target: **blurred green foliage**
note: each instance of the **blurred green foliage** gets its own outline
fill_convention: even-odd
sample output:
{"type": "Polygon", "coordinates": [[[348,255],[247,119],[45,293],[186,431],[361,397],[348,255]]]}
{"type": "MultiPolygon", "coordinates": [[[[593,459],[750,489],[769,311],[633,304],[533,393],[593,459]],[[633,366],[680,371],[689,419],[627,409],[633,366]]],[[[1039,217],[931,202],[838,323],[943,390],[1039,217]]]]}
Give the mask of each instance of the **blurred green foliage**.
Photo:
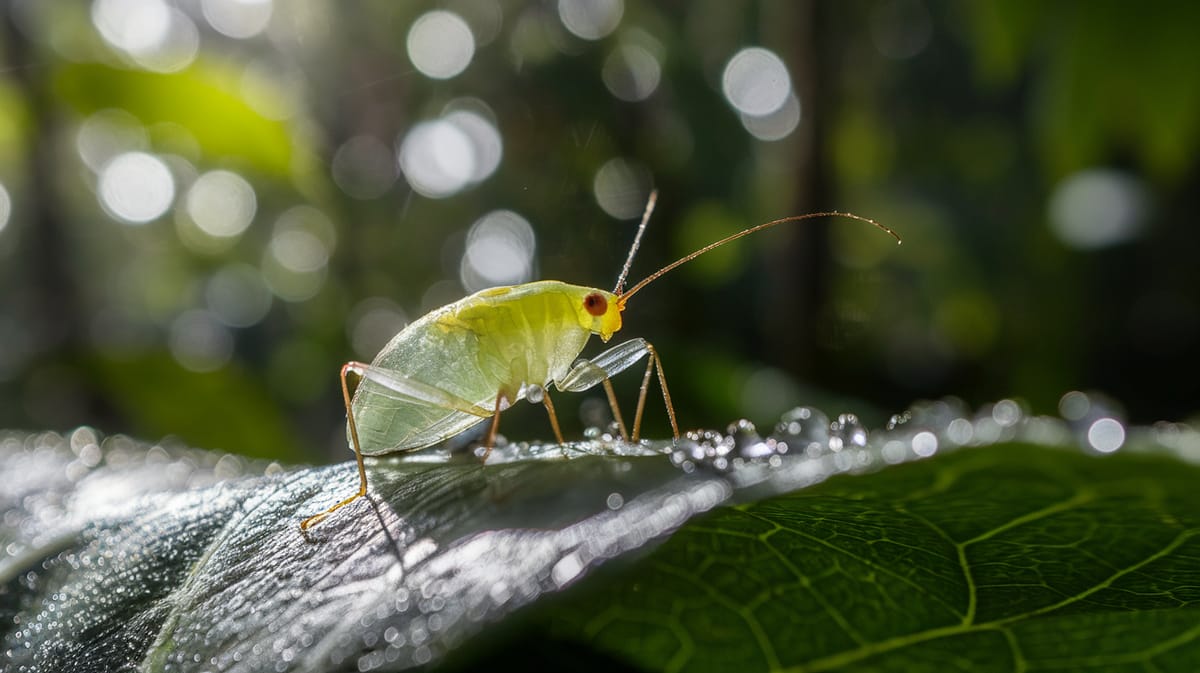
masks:
{"type": "MultiPolygon", "coordinates": [[[[974,404],[1011,395],[1046,413],[1071,388],[1101,388],[1122,401],[1135,422],[1186,416],[1200,408],[1200,380],[1183,365],[1200,357],[1200,235],[1193,223],[1200,138],[1200,48],[1191,34],[1200,10],[1184,2],[1146,8],[1121,2],[958,3],[888,0],[833,3],[786,2],[608,3],[621,9],[612,31],[590,40],[570,32],[565,2],[340,3],[325,1],[146,3],[148,15],[112,14],[121,2],[22,2],[4,5],[0,47],[0,190],[0,301],[0,426],[67,427],[87,423],[149,437],[175,433],[190,443],[288,459],[345,456],[336,372],[343,360],[368,358],[403,321],[462,296],[468,229],[489,210],[511,209],[531,224],[536,243],[528,275],[608,287],[620,269],[645,192],[654,184],[662,196],[631,277],[635,279],[726,232],[785,215],[829,209],[850,210],[886,222],[906,238],[900,249],[871,227],[848,221],[810,222],[758,235],[663,278],[631,304],[622,336],[644,336],[659,346],[684,426],[713,425],[744,414],[762,423],[796,403],[857,412],[876,422],[920,397],[957,395],[974,404]],[[503,148],[497,165],[436,199],[421,194],[395,165],[420,124],[466,110],[491,125],[503,148]],[[733,54],[750,45],[766,48],[785,63],[799,111],[799,124],[776,140],[760,140],[724,93],[722,75],[733,54]],[[461,18],[475,36],[469,63],[459,74],[435,80],[414,65],[409,32],[435,8],[461,18]],[[143,152],[171,176],[165,211],[134,223],[119,210],[153,192],[151,182],[104,182],[115,157],[143,152]],[[251,218],[239,229],[244,199],[201,198],[201,177],[227,170],[252,188],[251,218]],[[1097,198],[1071,198],[1071,185],[1098,185],[1097,198]],[[1063,218],[1083,221],[1083,232],[1061,229],[1063,218]],[[1105,238],[1101,220],[1126,227],[1105,238]],[[604,198],[631,212],[614,218],[604,198]],[[614,158],[613,187],[600,184],[614,158]]],[[[546,435],[542,415],[516,409],[501,426],[514,438],[546,435]]],[[[415,164],[453,172],[453,142],[415,164]]],[[[586,404],[567,432],[595,420],[586,404]]],[[[649,410],[654,433],[666,430],[662,412],[649,410]]],[[[636,375],[617,387],[632,400],[636,375]]]]}

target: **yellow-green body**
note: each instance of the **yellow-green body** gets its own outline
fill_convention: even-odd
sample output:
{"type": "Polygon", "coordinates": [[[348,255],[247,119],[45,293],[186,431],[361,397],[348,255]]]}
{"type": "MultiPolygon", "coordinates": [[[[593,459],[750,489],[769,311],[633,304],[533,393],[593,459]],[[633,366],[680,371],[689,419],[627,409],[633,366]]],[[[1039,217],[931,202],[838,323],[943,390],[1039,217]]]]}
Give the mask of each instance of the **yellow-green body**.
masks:
{"type": "Polygon", "coordinates": [[[362,379],[353,397],[352,406],[363,454],[374,455],[419,449],[446,439],[522,399],[527,385],[543,386],[560,381],[581,353],[592,333],[607,341],[621,326],[621,305],[616,295],[601,290],[549,280],[514,286],[489,288],[425,315],[397,334],[373,360],[370,367],[443,392],[467,405],[436,404],[400,394],[369,378],[362,379]],[[606,302],[603,314],[595,315],[585,306],[587,296],[600,294],[606,302]]]}

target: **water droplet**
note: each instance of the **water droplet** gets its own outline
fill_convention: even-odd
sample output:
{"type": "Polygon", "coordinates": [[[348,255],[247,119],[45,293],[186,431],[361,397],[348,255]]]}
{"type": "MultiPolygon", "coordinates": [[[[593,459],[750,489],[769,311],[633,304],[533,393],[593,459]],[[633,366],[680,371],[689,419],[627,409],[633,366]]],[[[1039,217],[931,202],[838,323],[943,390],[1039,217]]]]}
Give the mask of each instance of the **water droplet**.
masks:
{"type": "Polygon", "coordinates": [[[832,450],[838,451],[848,446],[862,447],[867,444],[868,433],[855,414],[845,413],[839,415],[837,419],[829,424],[829,445],[832,450]]]}
{"type": "Polygon", "coordinates": [[[780,421],[776,427],[776,433],[785,436],[790,443],[797,446],[803,446],[813,442],[823,445],[829,440],[829,421],[827,416],[821,411],[808,407],[798,407],[783,414],[780,421]]]}

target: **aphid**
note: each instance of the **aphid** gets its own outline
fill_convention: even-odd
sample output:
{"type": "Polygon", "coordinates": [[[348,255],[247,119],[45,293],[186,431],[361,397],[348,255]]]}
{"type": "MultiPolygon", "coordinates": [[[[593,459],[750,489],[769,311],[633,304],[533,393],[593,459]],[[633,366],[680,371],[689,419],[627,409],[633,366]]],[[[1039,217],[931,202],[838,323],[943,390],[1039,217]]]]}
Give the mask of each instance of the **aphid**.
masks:
{"type": "Polygon", "coordinates": [[[514,286],[485,289],[432,312],[405,327],[381,351],[370,365],[351,361],[342,367],[340,376],[351,443],[356,455],[360,484],[357,493],[300,523],[302,531],[366,494],[368,485],[362,456],[419,450],[458,434],[483,419],[493,419],[485,441],[485,462],[496,437],[500,413],[521,399],[544,404],[557,442],[564,443],[548,388],[552,383],[557,391],[580,392],[602,384],[623,439],[637,442],[649,383],[656,371],[675,440],[680,434],[658,352],[648,341],[636,337],[588,359],[578,358],[593,333],[606,343],[622,326],[621,313],[631,297],[657,278],[706,252],[747,235],[783,223],[821,217],[845,217],[870,223],[901,241],[894,231],[868,218],[849,213],[827,212],[788,217],[751,227],[706,246],[662,268],[625,291],[625,280],[657,198],[653,192],[613,292],[554,281],[539,281],[514,286]],[[633,421],[632,433],[628,433],[609,379],[644,358],[648,358],[633,421]],[[352,398],[346,378],[350,372],[361,378],[352,398]]]}

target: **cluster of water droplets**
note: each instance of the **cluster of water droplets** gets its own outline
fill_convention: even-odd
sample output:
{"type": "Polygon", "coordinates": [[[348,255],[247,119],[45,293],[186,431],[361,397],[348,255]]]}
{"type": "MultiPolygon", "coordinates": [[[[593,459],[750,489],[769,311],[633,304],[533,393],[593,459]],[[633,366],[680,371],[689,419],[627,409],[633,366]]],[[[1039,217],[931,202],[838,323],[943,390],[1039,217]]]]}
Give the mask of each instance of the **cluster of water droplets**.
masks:
{"type": "MultiPolygon", "coordinates": [[[[881,428],[871,430],[856,414],[847,412],[831,416],[814,407],[800,406],[785,412],[765,435],[748,419],[737,419],[721,431],[713,429],[690,430],[676,440],[627,440],[616,422],[586,428],[582,439],[562,446],[543,442],[510,442],[500,434],[488,463],[552,457],[577,457],[587,455],[640,456],[666,454],[683,473],[716,473],[729,476],[736,487],[769,478],[785,488],[798,488],[835,474],[870,471],[955,450],[1012,441],[1055,446],[1073,446],[1094,454],[1108,454],[1122,449],[1165,452],[1193,463],[1200,463],[1200,432],[1184,423],[1161,422],[1150,426],[1127,425],[1119,404],[1101,394],[1070,391],[1060,399],[1058,416],[1033,414],[1019,400],[1003,399],[974,410],[955,398],[919,402],[903,412],[892,415],[881,428]],[[783,477],[766,473],[763,467],[789,473],[783,477]]],[[[474,435],[467,433],[447,444],[470,445],[481,455],[484,423],[474,435]]]]}
{"type": "MultiPolygon", "coordinates": [[[[871,430],[854,413],[841,413],[831,417],[819,409],[802,405],[786,412],[765,436],[750,420],[740,419],[728,425],[724,432],[710,429],[691,431],[675,441],[644,441],[636,446],[669,455],[671,462],[685,473],[706,472],[726,475],[738,486],[747,486],[768,479],[779,489],[799,488],[836,474],[864,472],[968,447],[980,447],[1003,442],[1018,442],[1054,446],[1078,447],[1087,452],[1101,455],[1123,450],[1164,452],[1193,463],[1200,463],[1200,432],[1184,423],[1161,422],[1150,426],[1130,426],[1125,422],[1119,405],[1101,394],[1072,391],[1061,397],[1059,417],[1033,414],[1018,400],[1004,399],[973,411],[957,399],[918,402],[904,412],[893,415],[881,429],[871,430]]],[[[610,446],[626,446],[625,453],[635,453],[619,436],[615,423],[604,429],[592,427],[584,433],[588,440],[610,446]]]]}

